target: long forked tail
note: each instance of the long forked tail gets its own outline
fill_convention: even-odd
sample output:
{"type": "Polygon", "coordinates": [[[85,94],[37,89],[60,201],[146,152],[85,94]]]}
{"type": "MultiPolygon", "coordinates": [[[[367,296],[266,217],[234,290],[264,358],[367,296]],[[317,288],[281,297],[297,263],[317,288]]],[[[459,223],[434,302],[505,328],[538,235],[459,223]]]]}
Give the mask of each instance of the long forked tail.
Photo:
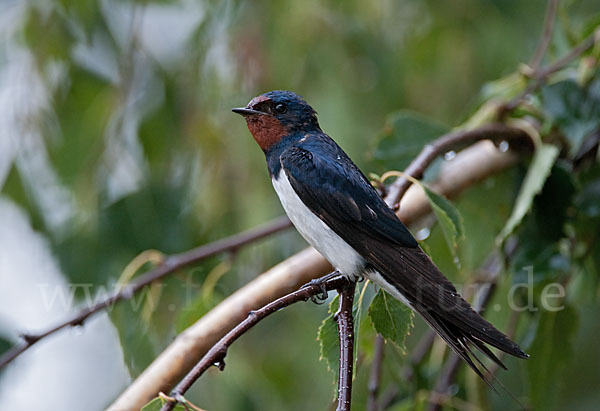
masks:
{"type": "Polygon", "coordinates": [[[505,365],[484,343],[492,344],[508,354],[521,358],[528,358],[528,355],[519,349],[510,348],[502,346],[498,347],[499,344],[494,344],[490,341],[483,341],[476,336],[460,328],[451,322],[430,310],[418,309],[417,311],[422,317],[451,348],[460,358],[464,360],[475,373],[493,389],[492,382],[494,377],[483,363],[475,354],[472,348],[474,347],[492,361],[504,369],[507,369],[505,365]]]}

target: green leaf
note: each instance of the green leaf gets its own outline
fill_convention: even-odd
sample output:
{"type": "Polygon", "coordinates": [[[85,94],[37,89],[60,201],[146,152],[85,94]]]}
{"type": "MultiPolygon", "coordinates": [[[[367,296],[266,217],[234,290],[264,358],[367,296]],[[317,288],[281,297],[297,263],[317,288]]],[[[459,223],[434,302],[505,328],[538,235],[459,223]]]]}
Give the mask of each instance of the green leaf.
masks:
{"type": "Polygon", "coordinates": [[[536,150],[518,195],[510,217],[498,236],[498,243],[503,242],[514,230],[521,222],[532,206],[534,198],[542,189],[546,180],[550,174],[553,165],[560,151],[555,146],[544,144],[536,150]]]}
{"type": "Polygon", "coordinates": [[[405,338],[410,332],[410,330],[413,326],[413,319],[414,313],[405,305],[381,289],[380,289],[369,307],[369,315],[376,331],[386,339],[391,341],[405,352],[405,338]]]}
{"type": "Polygon", "coordinates": [[[600,126],[600,75],[597,71],[595,78],[587,87],[583,88],[576,82],[572,80],[566,80],[544,87],[541,92],[544,110],[553,118],[553,123],[561,128],[569,142],[569,153],[572,158],[578,152],[585,137],[600,126]]]}
{"type": "Polygon", "coordinates": [[[527,362],[531,399],[535,409],[546,410],[556,409],[556,401],[559,390],[557,386],[562,382],[560,377],[571,357],[573,342],[578,326],[578,315],[574,308],[567,306],[562,310],[554,312],[544,311],[540,317],[535,337],[529,350],[530,357],[527,362]]]}
{"type": "Polygon", "coordinates": [[[318,330],[318,338],[320,345],[320,360],[325,361],[329,371],[335,374],[335,380],[337,380],[339,359],[339,343],[337,325],[333,317],[337,309],[339,302],[339,294],[331,302],[329,305],[329,314],[322,322],[318,330]]]}
{"type": "MultiPolygon", "coordinates": [[[[161,399],[157,397],[152,400],[144,406],[141,410],[142,411],[160,411],[160,410],[165,402],[161,399]]],[[[185,411],[190,409],[191,408],[186,408],[181,404],[177,404],[173,409],[176,411],[185,411]]]]}
{"type": "Polygon", "coordinates": [[[452,255],[457,266],[460,270],[458,255],[458,249],[459,241],[464,238],[463,219],[459,212],[450,201],[441,195],[434,192],[424,185],[423,186],[424,190],[428,198],[433,211],[440,226],[452,255]]]}
{"type": "Polygon", "coordinates": [[[163,404],[163,401],[159,398],[157,397],[152,400],[148,403],[142,408],[142,411],[160,411],[161,408],[163,404]]]}
{"type": "Polygon", "coordinates": [[[507,101],[515,97],[524,89],[527,83],[525,78],[521,73],[515,72],[496,80],[485,83],[480,93],[480,97],[482,101],[496,100],[507,101]]]}
{"type": "Polygon", "coordinates": [[[582,213],[586,216],[591,218],[595,218],[600,217],[600,180],[596,181],[593,181],[586,185],[577,196],[575,202],[577,206],[577,210],[582,213]]]}
{"type": "Polygon", "coordinates": [[[383,133],[378,137],[376,145],[371,154],[376,163],[386,169],[404,169],[421,150],[425,144],[444,134],[449,130],[446,126],[431,120],[419,114],[408,111],[399,111],[389,115],[386,122],[383,133]]]}

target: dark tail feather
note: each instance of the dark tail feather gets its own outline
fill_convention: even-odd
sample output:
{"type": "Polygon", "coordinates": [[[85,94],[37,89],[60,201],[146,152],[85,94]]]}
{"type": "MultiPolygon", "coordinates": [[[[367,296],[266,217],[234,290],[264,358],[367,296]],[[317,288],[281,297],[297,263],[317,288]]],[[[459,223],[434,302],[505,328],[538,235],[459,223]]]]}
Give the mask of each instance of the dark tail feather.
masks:
{"type": "MultiPolygon", "coordinates": [[[[473,361],[472,356],[479,362],[480,362],[478,358],[474,356],[471,350],[466,343],[464,335],[457,327],[437,316],[434,312],[425,310],[421,311],[419,309],[419,313],[423,318],[437,333],[452,349],[460,358],[464,360],[477,375],[492,388],[494,388],[491,383],[473,361]]],[[[489,370],[483,365],[484,370],[489,374],[489,370]]]]}
{"type": "MultiPolygon", "coordinates": [[[[516,397],[507,389],[475,354],[469,345],[470,344],[475,347],[483,354],[502,368],[506,369],[506,367],[500,359],[480,340],[476,337],[462,330],[450,322],[442,318],[432,311],[424,310],[417,311],[424,319],[452,349],[460,358],[464,360],[475,373],[494,391],[498,392],[492,383],[497,382],[508,395],[518,404],[521,409],[525,409],[516,397]],[[481,366],[481,370],[477,365],[481,366]]],[[[507,353],[512,354],[512,352],[507,353]]]]}
{"type": "Polygon", "coordinates": [[[503,362],[481,341],[476,338],[472,336],[466,336],[468,341],[476,347],[476,348],[493,361],[499,366],[505,370],[507,370],[507,368],[503,362]]]}

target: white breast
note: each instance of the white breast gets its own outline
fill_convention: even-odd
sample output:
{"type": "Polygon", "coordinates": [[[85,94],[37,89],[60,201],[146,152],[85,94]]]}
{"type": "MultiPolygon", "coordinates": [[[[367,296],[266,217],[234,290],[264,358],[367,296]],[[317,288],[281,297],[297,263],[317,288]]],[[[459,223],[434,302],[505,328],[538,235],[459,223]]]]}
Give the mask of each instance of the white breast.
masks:
{"type": "Polygon", "coordinates": [[[387,282],[380,273],[375,270],[365,270],[366,260],[332,230],[305,205],[293,189],[283,169],[277,179],[272,179],[273,186],[279,197],[283,207],[293,224],[303,237],[329,261],[333,266],[353,280],[359,276],[364,276],[380,286],[389,293],[412,309],[410,302],[403,296],[395,286],[387,282]]]}
{"type": "Polygon", "coordinates": [[[284,170],[281,170],[277,179],[272,179],[273,186],[279,197],[283,207],[292,222],[300,234],[332,264],[336,268],[342,273],[352,277],[361,275],[366,261],[349,245],[331,229],[307,207],[298,196],[289,182],[284,170]]]}

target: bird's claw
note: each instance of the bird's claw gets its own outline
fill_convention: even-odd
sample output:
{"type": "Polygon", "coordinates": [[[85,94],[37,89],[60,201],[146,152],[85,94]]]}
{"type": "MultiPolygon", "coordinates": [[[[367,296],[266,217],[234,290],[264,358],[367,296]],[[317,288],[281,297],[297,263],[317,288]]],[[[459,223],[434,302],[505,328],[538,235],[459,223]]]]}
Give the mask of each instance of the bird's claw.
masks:
{"type": "Polygon", "coordinates": [[[314,295],[310,296],[311,301],[316,304],[321,305],[327,300],[328,296],[328,292],[326,282],[331,278],[330,274],[320,278],[314,279],[309,282],[301,287],[301,289],[304,289],[315,286],[319,287],[319,293],[314,295]]]}
{"type": "Polygon", "coordinates": [[[328,292],[323,284],[322,287],[319,293],[310,297],[311,301],[316,304],[319,305],[323,304],[327,299],[328,297],[328,292]]]}

